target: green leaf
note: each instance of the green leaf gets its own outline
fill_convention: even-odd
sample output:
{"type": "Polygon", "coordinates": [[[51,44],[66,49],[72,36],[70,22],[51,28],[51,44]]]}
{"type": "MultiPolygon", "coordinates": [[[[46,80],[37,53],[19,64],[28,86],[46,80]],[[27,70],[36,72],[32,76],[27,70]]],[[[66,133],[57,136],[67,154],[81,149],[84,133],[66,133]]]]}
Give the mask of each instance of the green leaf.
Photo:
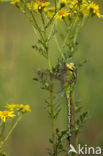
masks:
{"type": "Polygon", "coordinates": [[[53,144],[53,140],[49,138],[49,142],[52,144],[53,144]]]}
{"type": "Polygon", "coordinates": [[[81,114],[79,118],[76,122],[78,127],[78,132],[80,129],[81,128],[82,128],[86,122],[88,118],[88,112],[85,112],[81,114]]]}
{"type": "Polygon", "coordinates": [[[54,118],[56,119],[58,116],[61,110],[61,108],[59,108],[55,114],[54,118]]]}
{"type": "Polygon", "coordinates": [[[56,133],[58,136],[59,131],[58,127],[57,129],[56,127],[56,133]]]}
{"type": "Polygon", "coordinates": [[[42,56],[47,57],[46,51],[42,48],[36,45],[33,45],[32,48],[33,48],[41,54],[42,56]]]}
{"type": "Polygon", "coordinates": [[[83,65],[87,63],[88,59],[85,59],[81,61],[77,66],[79,68],[83,66],[83,65]]]}

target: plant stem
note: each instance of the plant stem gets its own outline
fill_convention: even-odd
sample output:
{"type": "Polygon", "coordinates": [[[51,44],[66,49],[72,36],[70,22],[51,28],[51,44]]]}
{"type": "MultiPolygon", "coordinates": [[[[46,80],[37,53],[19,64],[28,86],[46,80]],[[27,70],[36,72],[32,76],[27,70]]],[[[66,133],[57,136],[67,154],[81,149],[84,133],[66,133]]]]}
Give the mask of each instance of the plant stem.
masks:
{"type": "MultiPolygon", "coordinates": [[[[84,16],[81,22],[81,23],[78,24],[76,30],[74,37],[74,44],[76,44],[79,33],[82,28],[85,24],[86,20],[86,17],[84,16]]],[[[87,19],[88,21],[88,18],[87,19]]]]}
{"type": "Polygon", "coordinates": [[[55,43],[56,41],[57,46],[62,58],[64,59],[64,55],[61,48],[60,47],[60,46],[56,37],[56,35],[54,35],[55,43]]]}
{"type": "MultiPolygon", "coordinates": [[[[75,147],[78,152],[78,134],[76,120],[76,106],[74,102],[73,103],[73,116],[74,122],[75,134],[75,147]]],[[[74,154],[77,156],[78,156],[78,153],[74,154]]]]}
{"type": "Polygon", "coordinates": [[[46,41],[46,33],[45,22],[43,12],[41,10],[41,17],[44,29],[44,35],[46,41]]]}
{"type": "Polygon", "coordinates": [[[52,134],[53,148],[53,152],[55,156],[57,156],[56,145],[55,147],[56,142],[55,144],[56,139],[55,141],[56,137],[55,139],[55,125],[54,120],[55,122],[54,112],[53,99],[53,86],[52,77],[51,79],[51,89],[49,93],[50,95],[50,101],[51,115],[51,122],[52,130],[52,134]]]}
{"type": "MultiPolygon", "coordinates": [[[[77,132],[75,139],[75,143],[76,145],[75,144],[76,150],[77,152],[78,150],[78,134],[77,132]]],[[[76,156],[78,156],[78,153],[76,153],[76,156]]]]}
{"type": "Polygon", "coordinates": [[[45,42],[45,41],[40,28],[32,12],[30,12],[34,22],[36,26],[41,37],[44,42],[45,42]]]}
{"type": "Polygon", "coordinates": [[[57,7],[57,2],[58,1],[54,0],[55,2],[55,13],[56,15],[57,7]]]}
{"type": "Polygon", "coordinates": [[[44,35],[44,45],[47,56],[48,54],[48,48],[47,35],[45,24],[45,21],[44,17],[43,12],[41,12],[41,16],[43,27],[44,31],[43,29],[44,35]]]}
{"type": "Polygon", "coordinates": [[[18,117],[18,118],[10,130],[8,134],[5,139],[4,138],[3,144],[3,146],[8,139],[11,134],[17,125],[20,120],[21,120],[22,116],[21,113],[18,117]]]}
{"type": "MultiPolygon", "coordinates": [[[[48,37],[48,41],[50,39],[55,26],[56,22],[57,22],[56,18],[52,18],[55,20],[50,22],[52,22],[52,27],[50,33],[48,37]]],[[[58,9],[60,6],[60,4],[61,0],[58,0],[57,7],[58,9]]],[[[57,16],[57,14],[56,12],[55,16],[52,17],[55,17],[57,16]]],[[[47,26],[46,25],[46,27],[47,27],[47,26]]]]}
{"type": "Polygon", "coordinates": [[[73,27],[75,23],[75,18],[71,23],[68,30],[67,34],[64,40],[63,46],[62,47],[62,51],[65,46],[67,42],[70,38],[71,32],[73,27]]]}
{"type": "Polygon", "coordinates": [[[48,55],[48,67],[50,71],[52,70],[51,67],[49,54],[48,55]]]}
{"type": "Polygon", "coordinates": [[[1,125],[0,130],[1,128],[0,135],[0,141],[1,141],[3,133],[4,133],[5,127],[5,123],[1,121],[2,122],[1,125]]]}

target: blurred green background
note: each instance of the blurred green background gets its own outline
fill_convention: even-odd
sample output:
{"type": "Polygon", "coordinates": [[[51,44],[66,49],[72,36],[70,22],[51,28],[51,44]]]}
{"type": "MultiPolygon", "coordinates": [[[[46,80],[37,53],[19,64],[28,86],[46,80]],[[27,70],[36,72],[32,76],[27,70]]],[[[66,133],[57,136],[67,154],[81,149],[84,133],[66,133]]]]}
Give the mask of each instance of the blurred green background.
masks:
{"type": "MultiPolygon", "coordinates": [[[[33,112],[26,114],[15,130],[12,135],[9,139],[7,146],[7,150],[8,156],[47,156],[48,139],[50,136],[50,121],[47,117],[44,107],[44,97],[48,97],[47,92],[43,92],[40,88],[40,84],[33,82],[34,72],[35,68],[46,68],[47,65],[44,59],[37,53],[32,49],[32,45],[33,45],[35,41],[35,37],[33,34],[32,27],[22,14],[21,14],[17,8],[5,3],[0,3],[0,102],[1,106],[8,103],[17,103],[30,104],[33,112]]],[[[82,31],[79,37],[79,49],[75,56],[75,58],[79,61],[85,58],[88,58],[88,62],[80,69],[78,81],[76,89],[79,96],[81,100],[82,105],[84,106],[85,110],[89,110],[89,120],[85,127],[82,131],[80,135],[80,139],[79,143],[83,143],[92,146],[98,145],[103,146],[103,19],[93,18],[85,27],[82,31]]],[[[59,119],[61,123],[64,117],[61,115],[59,119]]]]}

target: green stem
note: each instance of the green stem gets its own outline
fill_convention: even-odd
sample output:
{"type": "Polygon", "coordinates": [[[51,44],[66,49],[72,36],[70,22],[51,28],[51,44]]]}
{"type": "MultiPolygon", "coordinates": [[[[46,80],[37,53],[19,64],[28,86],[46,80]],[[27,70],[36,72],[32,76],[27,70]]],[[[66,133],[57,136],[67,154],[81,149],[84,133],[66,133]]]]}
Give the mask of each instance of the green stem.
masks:
{"type": "Polygon", "coordinates": [[[37,39],[38,39],[38,36],[37,31],[34,26],[33,24],[32,26],[34,33],[35,34],[37,39]]]}
{"type": "Polygon", "coordinates": [[[79,23],[76,29],[74,37],[74,42],[73,40],[74,46],[76,44],[78,35],[81,27],[79,23]]]}
{"type": "Polygon", "coordinates": [[[41,10],[41,17],[43,25],[44,31],[44,35],[46,41],[46,33],[45,22],[43,12],[41,10]]]}
{"type": "Polygon", "coordinates": [[[51,18],[50,19],[45,27],[47,29],[52,22],[54,18],[55,15],[51,18]]]}
{"type": "Polygon", "coordinates": [[[57,7],[57,2],[58,1],[54,0],[55,2],[55,13],[56,15],[57,7]]]}
{"type": "Polygon", "coordinates": [[[51,83],[52,87],[49,93],[50,95],[50,101],[51,115],[51,121],[52,129],[52,133],[53,147],[53,151],[55,156],[57,156],[56,146],[54,145],[56,145],[55,140],[56,142],[55,138],[56,140],[55,135],[55,125],[54,120],[55,122],[54,112],[53,99],[53,83],[51,78],[51,83]]]}
{"type": "MultiPolygon", "coordinates": [[[[86,17],[84,16],[81,22],[82,23],[79,23],[76,29],[74,37],[74,44],[76,44],[77,38],[79,33],[82,28],[86,23],[85,24],[86,20],[86,17]]],[[[88,18],[87,19],[88,21],[88,18]]]]}
{"type": "MultiPolygon", "coordinates": [[[[54,28],[56,23],[56,18],[53,18],[54,19],[54,21],[51,20],[53,23],[52,23],[52,26],[49,34],[47,39],[47,41],[49,41],[52,35],[53,32],[54,30],[54,28]]],[[[50,71],[51,71],[51,64],[50,64],[50,59],[48,54],[48,66],[50,71]]],[[[57,6],[59,7],[60,6],[60,0],[58,2],[57,6]]],[[[57,16],[57,12],[55,16],[57,16]]],[[[47,26],[45,28],[47,28],[47,26]]],[[[56,39],[56,38],[55,39],[56,39]]],[[[57,40],[56,40],[57,41],[57,40]]]]}
{"type": "Polygon", "coordinates": [[[27,19],[32,25],[34,28],[35,27],[35,29],[37,28],[34,26],[34,23],[32,19],[29,15],[28,13],[27,15],[26,8],[24,12],[21,8],[19,8],[22,13],[24,14],[27,19]]]}
{"type": "MultiPolygon", "coordinates": [[[[76,143],[75,148],[76,146],[76,151],[78,151],[78,134],[76,134],[75,141],[75,145],[76,143]]],[[[78,156],[78,153],[76,153],[76,156],[78,156]]]]}
{"type": "Polygon", "coordinates": [[[23,12],[21,9],[22,13],[24,13],[24,14],[27,19],[31,24],[33,28],[33,30],[36,36],[36,38],[38,38],[37,29],[34,24],[33,20],[31,18],[26,12],[27,11],[23,12]]]}
{"type": "Polygon", "coordinates": [[[36,26],[41,37],[44,42],[45,42],[45,41],[40,28],[32,12],[33,11],[30,12],[34,22],[36,26]]]}
{"type": "Polygon", "coordinates": [[[57,45],[59,51],[63,59],[64,59],[64,55],[61,48],[60,47],[58,41],[56,37],[56,35],[54,35],[54,38],[57,45]]]}
{"type": "Polygon", "coordinates": [[[54,115],[53,102],[53,94],[51,90],[50,93],[50,97],[51,111],[51,115],[52,129],[52,133],[53,147],[55,153],[55,134],[54,121],[54,115]]]}
{"type": "MultiPolygon", "coordinates": [[[[48,37],[48,41],[49,40],[51,36],[54,29],[55,25],[57,21],[56,16],[57,16],[57,12],[54,17],[56,18],[52,18],[55,20],[53,21],[52,22],[52,27],[50,33],[48,37]]],[[[57,6],[59,9],[60,5],[61,0],[58,0],[57,6]]]]}
{"type": "MultiPolygon", "coordinates": [[[[78,131],[76,121],[76,106],[74,102],[73,103],[73,116],[74,122],[75,136],[75,147],[78,152],[78,131]]],[[[75,156],[78,156],[78,153],[76,153],[75,156]]]]}
{"type": "Polygon", "coordinates": [[[63,49],[65,45],[70,38],[71,32],[73,27],[75,23],[75,19],[74,19],[69,28],[66,36],[63,44],[62,49],[63,49]]]}
{"type": "Polygon", "coordinates": [[[45,21],[44,16],[42,10],[41,13],[41,17],[43,25],[43,27],[44,31],[43,29],[44,35],[44,46],[47,54],[48,54],[48,50],[47,41],[47,36],[46,32],[45,21]]]}
{"type": "Polygon", "coordinates": [[[6,123],[2,122],[0,128],[1,129],[0,134],[0,141],[1,141],[3,133],[4,133],[5,128],[5,124],[6,123]]]}
{"type": "Polygon", "coordinates": [[[22,116],[21,114],[20,114],[17,119],[16,121],[10,130],[8,134],[5,139],[4,138],[3,145],[4,145],[13,131],[17,125],[20,120],[21,120],[22,116]]]}
{"type": "Polygon", "coordinates": [[[51,72],[52,68],[50,62],[50,57],[48,53],[48,67],[51,72]]]}

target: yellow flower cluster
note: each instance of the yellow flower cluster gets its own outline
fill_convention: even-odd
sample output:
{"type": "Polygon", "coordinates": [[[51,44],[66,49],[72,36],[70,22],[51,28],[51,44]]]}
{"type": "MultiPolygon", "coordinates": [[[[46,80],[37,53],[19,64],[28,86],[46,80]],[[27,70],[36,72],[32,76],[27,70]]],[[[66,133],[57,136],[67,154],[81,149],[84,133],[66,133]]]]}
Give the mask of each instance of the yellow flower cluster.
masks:
{"type": "Polygon", "coordinates": [[[7,104],[6,107],[7,108],[10,110],[15,110],[16,109],[23,112],[23,113],[26,112],[31,112],[30,106],[29,105],[17,104],[7,104]]]}
{"type": "Polygon", "coordinates": [[[37,1],[37,2],[32,1],[29,3],[27,3],[27,8],[30,10],[39,11],[46,7],[47,7],[51,4],[48,2],[37,1]]]}
{"type": "MultiPolygon", "coordinates": [[[[99,10],[99,6],[93,2],[92,2],[89,0],[61,0],[60,6],[55,9],[55,6],[51,3],[46,0],[31,0],[30,2],[26,3],[26,6],[28,10],[37,11],[41,12],[39,11],[43,10],[46,14],[48,14],[50,18],[53,17],[58,18],[56,19],[62,20],[67,17],[71,17],[71,18],[75,16],[81,17],[83,16],[87,16],[91,17],[92,16],[97,15],[98,18],[103,17],[103,15],[101,15],[99,10]]],[[[15,4],[20,3],[20,0],[12,0],[11,4],[15,4]]]]}
{"type": "Polygon", "coordinates": [[[9,110],[0,111],[0,119],[4,122],[6,122],[7,119],[14,118],[16,116],[15,111],[16,110],[22,113],[29,112],[31,112],[30,106],[29,105],[17,104],[7,104],[5,107],[9,110]]]}
{"type": "MultiPolygon", "coordinates": [[[[89,1],[90,0],[80,0],[82,1],[78,0],[61,0],[61,3],[60,8],[57,9],[58,11],[56,16],[55,17],[60,20],[62,20],[67,17],[71,17],[71,18],[75,16],[81,17],[84,16],[90,17],[94,15],[97,15],[98,18],[103,17],[103,15],[100,14],[99,7],[98,5],[94,3],[89,1]]],[[[46,13],[49,13],[47,14],[51,16],[49,17],[53,17],[55,14],[55,7],[53,6],[49,8],[46,8],[45,6],[46,13]]]]}
{"type": "Polygon", "coordinates": [[[30,106],[29,105],[25,105],[21,104],[20,106],[19,104],[19,109],[17,109],[23,113],[27,112],[31,112],[30,106]]]}
{"type": "Polygon", "coordinates": [[[11,110],[13,110],[19,107],[19,105],[17,104],[7,104],[5,107],[11,110]]]}

